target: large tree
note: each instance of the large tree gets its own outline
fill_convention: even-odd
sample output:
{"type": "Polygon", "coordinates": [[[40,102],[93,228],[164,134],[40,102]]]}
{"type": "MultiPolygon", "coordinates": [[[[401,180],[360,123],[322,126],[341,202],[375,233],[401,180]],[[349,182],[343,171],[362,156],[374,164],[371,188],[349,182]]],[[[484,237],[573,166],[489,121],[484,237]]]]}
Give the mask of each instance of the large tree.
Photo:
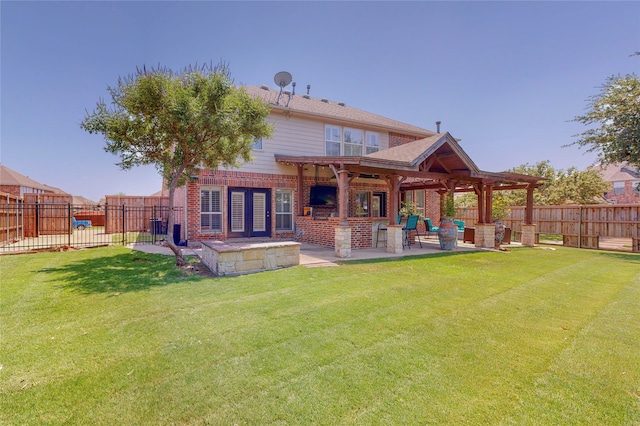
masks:
{"type": "Polygon", "coordinates": [[[116,87],[107,87],[112,100],[109,106],[101,99],[92,113],[88,112],[81,124],[82,128],[92,134],[98,133],[103,135],[106,142],[105,151],[120,156],[119,168],[126,170],[139,165],[154,164],[163,177],[169,191],[168,244],[176,255],[176,265],[181,266],[186,265],[181,252],[173,243],[174,201],[175,189],[187,183],[190,176],[197,175],[199,166],[215,169],[221,166],[234,167],[251,160],[251,146],[255,139],[270,136],[273,130],[266,120],[270,107],[264,102],[250,97],[243,89],[235,87],[226,64],[187,67],[178,73],[163,67],[152,69],[138,68],[135,74],[119,78],[116,87]]]}
{"type": "Polygon", "coordinates": [[[598,159],[601,164],[618,163],[627,163],[640,167],[640,81],[634,73],[629,75],[609,77],[605,84],[601,88],[601,92],[590,99],[587,114],[576,116],[573,120],[592,127],[585,131],[576,135],[577,141],[573,143],[586,148],[588,152],[594,152],[598,154],[598,159]]]}

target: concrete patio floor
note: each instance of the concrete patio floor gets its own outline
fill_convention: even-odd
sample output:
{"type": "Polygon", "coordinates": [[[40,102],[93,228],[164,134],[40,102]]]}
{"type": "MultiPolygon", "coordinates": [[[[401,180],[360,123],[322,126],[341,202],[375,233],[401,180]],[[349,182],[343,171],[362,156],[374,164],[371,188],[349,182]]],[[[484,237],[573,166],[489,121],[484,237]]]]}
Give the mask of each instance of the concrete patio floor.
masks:
{"type": "MultiPolygon", "coordinates": [[[[359,249],[352,249],[350,258],[338,258],[333,248],[324,247],[301,242],[300,255],[300,264],[309,267],[319,267],[338,266],[338,262],[345,261],[376,259],[386,259],[417,255],[426,255],[442,253],[448,253],[441,250],[437,238],[421,239],[422,247],[416,242],[409,248],[405,247],[403,253],[386,253],[386,247],[359,249]]],[[[168,247],[160,245],[144,244],[132,244],[127,246],[135,250],[151,253],[169,255],[173,255],[173,253],[168,247]]],[[[473,244],[465,243],[459,240],[458,247],[451,252],[463,252],[489,250],[494,249],[479,248],[474,246],[473,244]]],[[[201,248],[197,247],[183,247],[182,250],[184,256],[194,255],[201,257],[201,248]]],[[[518,242],[502,246],[505,248],[519,246],[518,242]]]]}

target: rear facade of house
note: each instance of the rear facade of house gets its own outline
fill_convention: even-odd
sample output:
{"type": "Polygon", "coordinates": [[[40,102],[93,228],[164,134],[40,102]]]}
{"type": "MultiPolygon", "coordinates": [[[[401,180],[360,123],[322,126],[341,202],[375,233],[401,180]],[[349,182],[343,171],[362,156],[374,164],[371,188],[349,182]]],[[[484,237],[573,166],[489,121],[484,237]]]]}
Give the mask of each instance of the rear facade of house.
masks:
{"type": "MultiPolygon", "coordinates": [[[[343,103],[301,95],[283,94],[266,86],[244,87],[249,94],[266,100],[272,106],[268,119],[274,130],[272,138],[255,141],[253,152],[254,161],[235,169],[202,170],[187,186],[176,190],[176,205],[185,205],[187,213],[183,227],[183,238],[191,242],[207,240],[231,240],[241,238],[296,239],[330,247],[334,244],[333,226],[338,219],[338,195],[336,174],[329,167],[311,164],[300,166],[276,161],[277,156],[342,156],[346,158],[362,156],[435,135],[434,132],[350,107],[343,103]]],[[[375,242],[377,224],[389,217],[389,189],[387,183],[378,176],[360,174],[350,180],[348,198],[350,224],[354,229],[352,236],[352,248],[371,247],[375,242]]],[[[410,190],[402,193],[403,200],[415,202],[418,210],[423,216],[439,220],[439,195],[433,190],[410,190]]]]}

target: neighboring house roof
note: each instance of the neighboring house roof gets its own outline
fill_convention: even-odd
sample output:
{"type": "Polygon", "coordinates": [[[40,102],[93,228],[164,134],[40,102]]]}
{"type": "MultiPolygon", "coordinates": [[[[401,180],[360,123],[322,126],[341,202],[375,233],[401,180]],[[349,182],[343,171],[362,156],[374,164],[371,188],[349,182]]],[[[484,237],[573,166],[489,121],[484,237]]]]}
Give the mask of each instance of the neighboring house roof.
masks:
{"type": "Polygon", "coordinates": [[[80,205],[91,206],[98,204],[97,203],[82,196],[75,196],[74,194],[72,204],[76,205],[80,205]]]}
{"type": "Polygon", "coordinates": [[[162,190],[152,193],[154,194],[149,195],[149,197],[164,197],[169,195],[169,190],[167,189],[162,189],[162,190]]]}
{"type": "Polygon", "coordinates": [[[291,97],[283,92],[278,101],[280,91],[271,89],[267,86],[244,86],[243,88],[252,96],[262,98],[270,104],[272,109],[281,110],[286,113],[299,113],[322,118],[335,120],[384,129],[394,132],[405,133],[424,137],[428,137],[436,134],[435,132],[375,114],[349,106],[344,103],[297,94],[291,97]]]}
{"type": "Polygon", "coordinates": [[[60,190],[40,183],[7,167],[0,164],[0,185],[17,186],[32,188],[53,192],[63,192],[60,190]]]}
{"type": "Polygon", "coordinates": [[[629,180],[634,181],[640,179],[640,172],[635,168],[625,163],[621,164],[610,164],[606,166],[598,167],[594,169],[599,170],[604,180],[609,182],[618,181],[627,181],[629,180]]]}

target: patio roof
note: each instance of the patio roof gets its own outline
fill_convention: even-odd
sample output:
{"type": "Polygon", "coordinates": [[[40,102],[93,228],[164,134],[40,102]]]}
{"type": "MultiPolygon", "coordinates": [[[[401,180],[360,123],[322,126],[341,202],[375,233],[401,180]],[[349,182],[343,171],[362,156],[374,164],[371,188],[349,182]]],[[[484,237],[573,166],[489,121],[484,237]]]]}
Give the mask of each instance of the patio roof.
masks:
{"type": "Polygon", "coordinates": [[[447,189],[454,185],[454,190],[459,192],[470,191],[478,184],[491,184],[496,189],[520,189],[539,185],[544,178],[507,172],[489,172],[480,170],[452,136],[448,132],[438,134],[401,145],[358,157],[328,156],[301,156],[275,155],[276,161],[281,164],[300,165],[308,164],[330,166],[351,172],[376,176],[381,178],[392,175],[403,177],[400,189],[447,189]]]}

